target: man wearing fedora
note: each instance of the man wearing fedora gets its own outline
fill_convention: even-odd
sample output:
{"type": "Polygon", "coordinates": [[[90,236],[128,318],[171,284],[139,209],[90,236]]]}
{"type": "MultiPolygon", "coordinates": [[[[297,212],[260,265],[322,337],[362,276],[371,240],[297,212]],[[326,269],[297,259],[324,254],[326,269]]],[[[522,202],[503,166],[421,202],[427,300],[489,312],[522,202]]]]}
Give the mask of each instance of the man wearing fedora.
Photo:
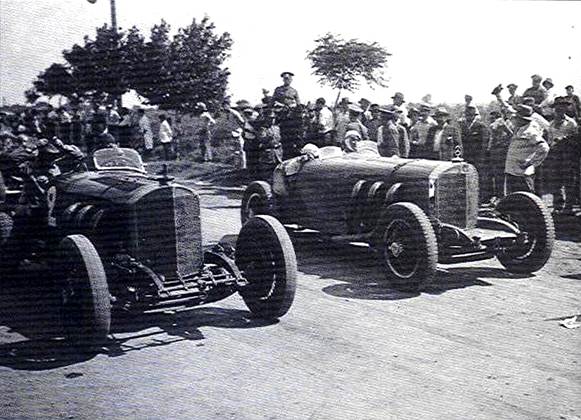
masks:
{"type": "Polygon", "coordinates": [[[574,186],[575,174],[575,148],[577,140],[577,124],[574,119],[568,116],[567,113],[572,104],[566,97],[557,97],[552,105],[554,109],[554,118],[551,123],[548,130],[548,141],[550,150],[546,160],[543,165],[544,169],[544,174],[548,192],[552,193],[553,197],[553,208],[555,212],[571,213],[574,199],[576,195],[574,186]]]}
{"type": "Polygon", "coordinates": [[[377,135],[377,142],[379,154],[384,157],[401,156],[400,147],[400,133],[395,122],[398,117],[394,105],[390,106],[383,106],[379,108],[382,120],[382,125],[378,128],[377,135]]]}
{"type": "Polygon", "coordinates": [[[429,129],[437,124],[431,116],[432,108],[430,104],[426,103],[421,103],[419,107],[418,119],[410,129],[410,157],[415,158],[426,158],[426,148],[425,146],[429,129]]]}
{"type": "Polygon", "coordinates": [[[532,86],[526,89],[522,96],[525,97],[530,97],[534,98],[535,102],[535,106],[539,106],[543,102],[547,96],[546,90],[541,84],[542,78],[539,74],[535,74],[531,76],[532,82],[532,86]]]}
{"type": "Polygon", "coordinates": [[[398,114],[399,123],[407,129],[411,128],[410,127],[410,122],[405,113],[404,102],[405,104],[404,94],[401,92],[396,92],[391,98],[393,102],[393,105],[396,109],[396,111],[399,111],[398,114]]]}
{"type": "Polygon", "coordinates": [[[551,120],[553,117],[553,108],[552,106],[557,95],[553,89],[552,89],[554,85],[551,78],[547,78],[542,82],[542,86],[545,88],[547,95],[543,101],[539,105],[540,112],[546,120],[551,120]]]}
{"type": "Polygon", "coordinates": [[[535,172],[535,168],[539,167],[545,159],[549,151],[549,146],[543,137],[542,129],[532,118],[533,111],[532,107],[523,104],[517,106],[516,113],[514,119],[515,131],[510,143],[506,159],[505,166],[506,186],[507,194],[518,191],[535,192],[535,184],[534,180],[535,172]]]}
{"type": "Polygon", "coordinates": [[[287,103],[286,102],[286,98],[293,98],[297,105],[300,105],[299,95],[296,89],[291,86],[293,81],[294,73],[287,71],[281,73],[281,77],[283,81],[283,85],[276,87],[273,93],[271,105],[276,102],[283,104],[287,103]]]}
{"type": "Polygon", "coordinates": [[[436,160],[450,160],[455,157],[456,149],[461,155],[462,149],[462,143],[460,134],[458,129],[450,123],[450,114],[445,108],[441,107],[435,111],[434,118],[437,125],[430,128],[428,132],[425,149],[426,157],[436,160]]]}

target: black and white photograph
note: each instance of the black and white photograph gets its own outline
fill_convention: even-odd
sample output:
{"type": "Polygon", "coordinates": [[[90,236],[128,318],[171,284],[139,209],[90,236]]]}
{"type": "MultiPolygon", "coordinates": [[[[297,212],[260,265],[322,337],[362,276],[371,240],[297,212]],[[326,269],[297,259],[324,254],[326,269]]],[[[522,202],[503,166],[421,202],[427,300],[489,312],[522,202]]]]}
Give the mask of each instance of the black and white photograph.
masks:
{"type": "Polygon", "coordinates": [[[0,0],[0,419],[392,420],[455,419],[581,420],[581,53],[581,1],[452,0],[318,1],[0,0]]]}

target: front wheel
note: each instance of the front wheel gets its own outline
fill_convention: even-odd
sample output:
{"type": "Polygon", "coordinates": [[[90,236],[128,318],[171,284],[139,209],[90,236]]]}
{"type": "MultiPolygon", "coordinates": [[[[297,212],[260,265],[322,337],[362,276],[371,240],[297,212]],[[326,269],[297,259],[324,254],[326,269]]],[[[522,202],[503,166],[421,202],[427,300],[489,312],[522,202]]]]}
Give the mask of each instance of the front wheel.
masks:
{"type": "Polygon", "coordinates": [[[262,318],[271,319],[279,318],[288,312],[294,299],[296,287],[297,266],[296,257],[292,243],[284,227],[274,217],[262,215],[251,218],[244,224],[239,234],[236,245],[235,260],[237,265],[248,282],[247,286],[239,291],[249,309],[256,315],[262,318]]]}
{"type": "Polygon", "coordinates": [[[526,240],[521,244],[515,246],[498,255],[498,259],[503,266],[513,273],[530,273],[540,270],[546,263],[551,255],[555,239],[555,231],[552,216],[540,198],[529,192],[515,192],[505,197],[498,203],[496,210],[499,214],[510,222],[516,225],[521,232],[526,233],[526,240]]]}
{"type": "Polygon", "coordinates": [[[255,181],[248,185],[248,186],[244,192],[241,205],[241,221],[243,225],[251,218],[258,215],[271,215],[273,212],[274,200],[271,186],[266,181],[255,181]]]}
{"type": "Polygon", "coordinates": [[[386,273],[386,277],[392,286],[398,290],[415,292],[431,282],[435,274],[437,268],[438,252],[437,239],[430,221],[422,210],[417,205],[410,203],[398,203],[388,206],[384,215],[381,241],[379,245],[386,273]]]}
{"type": "Polygon", "coordinates": [[[105,271],[100,258],[94,246],[84,235],[72,235],[66,237],[60,242],[55,266],[61,294],[61,312],[63,327],[66,339],[79,350],[93,352],[104,342],[109,332],[111,320],[111,311],[110,296],[105,271]]]}

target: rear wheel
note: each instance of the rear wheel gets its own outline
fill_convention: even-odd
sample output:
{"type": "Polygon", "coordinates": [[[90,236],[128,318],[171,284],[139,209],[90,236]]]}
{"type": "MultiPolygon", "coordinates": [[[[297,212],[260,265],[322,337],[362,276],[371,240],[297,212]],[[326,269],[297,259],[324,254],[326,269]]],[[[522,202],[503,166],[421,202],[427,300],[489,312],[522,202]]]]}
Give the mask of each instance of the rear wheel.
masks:
{"type": "Polygon", "coordinates": [[[240,292],[247,306],[253,313],[262,318],[273,319],[279,318],[288,312],[294,299],[296,287],[297,266],[296,257],[292,243],[284,227],[274,217],[262,215],[251,218],[244,224],[240,232],[236,245],[235,261],[248,283],[240,292]]]}
{"type": "Polygon", "coordinates": [[[243,225],[251,218],[258,215],[271,215],[273,212],[274,200],[271,186],[267,182],[261,181],[254,181],[246,189],[242,198],[241,211],[241,221],[243,225]]]}
{"type": "Polygon", "coordinates": [[[526,239],[524,243],[517,245],[498,256],[500,263],[510,271],[517,273],[531,273],[539,270],[544,266],[551,255],[555,239],[555,231],[552,217],[540,198],[529,192],[515,192],[502,199],[497,206],[496,211],[516,225],[521,232],[526,232],[526,239]]]}
{"type": "Polygon", "coordinates": [[[104,268],[100,258],[92,243],[83,235],[72,235],[66,237],[60,242],[55,266],[61,294],[61,310],[62,320],[65,336],[69,342],[79,350],[93,352],[104,342],[110,330],[111,316],[110,296],[104,268]]]}
{"type": "Polygon", "coordinates": [[[438,249],[436,236],[430,221],[422,210],[417,205],[410,203],[397,203],[387,207],[384,220],[382,240],[380,247],[387,278],[391,285],[398,290],[415,292],[431,282],[436,272],[438,256],[438,249]]]}

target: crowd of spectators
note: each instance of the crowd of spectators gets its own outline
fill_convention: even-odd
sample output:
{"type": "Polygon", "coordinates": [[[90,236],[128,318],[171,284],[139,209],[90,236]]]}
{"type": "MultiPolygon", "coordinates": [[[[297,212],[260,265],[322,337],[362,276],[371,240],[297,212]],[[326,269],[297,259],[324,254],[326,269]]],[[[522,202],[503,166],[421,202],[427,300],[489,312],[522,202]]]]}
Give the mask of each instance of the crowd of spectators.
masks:
{"type": "Polygon", "coordinates": [[[477,167],[480,178],[480,199],[482,203],[493,202],[508,192],[520,190],[553,195],[554,212],[571,212],[573,205],[579,204],[579,166],[581,143],[579,131],[581,104],[572,86],[567,86],[563,95],[558,95],[551,79],[533,75],[531,86],[519,95],[517,84],[511,83],[507,85],[508,96],[500,84],[492,92],[496,106],[481,109],[473,103],[473,98],[466,94],[460,114],[444,106],[433,106],[428,96],[415,103],[407,103],[403,93],[397,92],[384,104],[372,103],[364,98],[354,102],[345,97],[331,106],[323,97],[304,104],[292,84],[294,74],[285,71],[281,75],[283,83],[272,92],[264,90],[261,102],[254,106],[244,99],[232,106],[227,99],[213,117],[204,103],[198,103],[193,113],[196,123],[191,138],[179,141],[184,131],[180,115],[176,113],[174,122],[164,112],[156,112],[155,133],[152,114],[140,108],[133,109],[97,104],[54,108],[47,104],[44,108],[29,107],[18,113],[0,113],[0,140],[10,139],[15,144],[34,144],[28,140],[58,138],[64,144],[75,146],[89,155],[98,148],[112,144],[139,149],[145,159],[153,159],[156,142],[160,147],[160,157],[168,161],[182,154],[180,149],[194,144],[199,152],[199,161],[214,160],[213,139],[217,116],[230,122],[239,165],[247,170],[250,179],[268,179],[276,165],[284,160],[298,156],[305,145],[310,143],[319,147],[338,146],[349,152],[357,149],[358,141],[369,140],[375,142],[380,156],[444,160],[461,158],[477,167]]]}
{"type": "Polygon", "coordinates": [[[470,95],[466,95],[460,115],[454,115],[446,106],[435,106],[425,100],[408,105],[402,92],[395,93],[386,104],[372,103],[364,98],[356,102],[343,98],[334,106],[329,106],[323,97],[303,105],[297,91],[292,87],[293,73],[285,72],[280,75],[284,83],[275,89],[272,96],[264,89],[262,102],[254,107],[242,99],[232,109],[227,103],[225,107],[241,126],[240,137],[246,157],[246,165],[252,178],[266,179],[279,162],[298,155],[303,146],[310,143],[320,147],[338,146],[349,152],[354,151],[359,141],[368,140],[375,142],[380,156],[444,160],[460,158],[474,165],[479,173],[481,203],[493,203],[505,194],[515,191],[529,191],[539,195],[552,194],[554,212],[570,213],[574,205],[579,204],[579,164],[581,152],[581,140],[579,130],[581,104],[572,86],[567,86],[562,96],[553,91],[553,80],[532,75],[532,85],[519,96],[517,84],[511,83],[507,86],[508,96],[504,97],[502,84],[492,90],[495,106],[483,108],[483,114],[470,95]]]}

